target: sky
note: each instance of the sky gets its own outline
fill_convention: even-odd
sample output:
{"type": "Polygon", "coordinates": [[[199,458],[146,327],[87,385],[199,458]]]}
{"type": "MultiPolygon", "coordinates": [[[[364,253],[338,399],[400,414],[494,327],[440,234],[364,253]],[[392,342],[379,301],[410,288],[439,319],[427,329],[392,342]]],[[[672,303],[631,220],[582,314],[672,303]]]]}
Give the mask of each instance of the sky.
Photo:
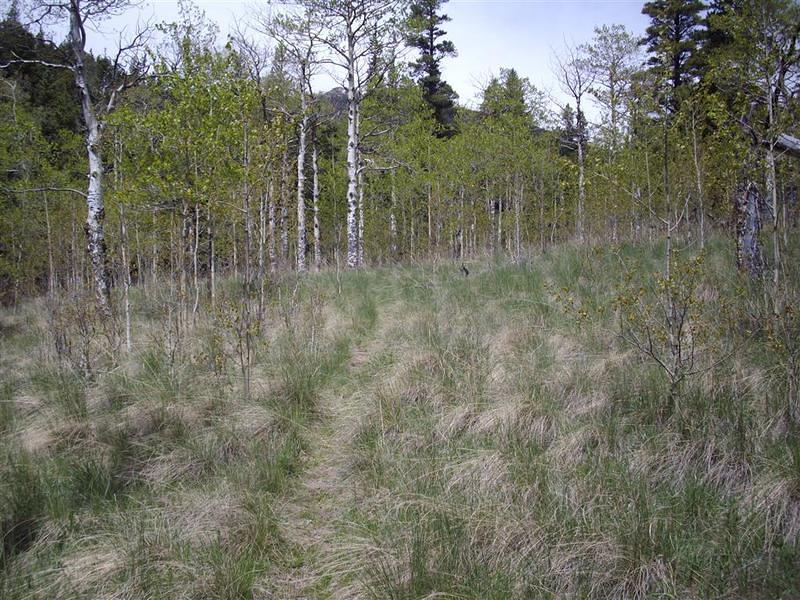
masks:
{"type": "MultiPolygon", "coordinates": [[[[539,89],[549,93],[558,101],[565,101],[552,70],[553,55],[562,52],[566,44],[577,45],[591,40],[594,27],[605,24],[622,24],[637,36],[642,35],[648,21],[641,13],[643,0],[449,0],[442,9],[452,18],[444,27],[459,56],[446,59],[443,65],[443,76],[459,95],[461,103],[475,107],[479,103],[480,89],[502,68],[515,68],[520,75],[527,78],[539,89]]],[[[112,52],[117,38],[113,31],[126,27],[130,30],[139,18],[156,22],[177,20],[178,4],[176,0],[146,0],[137,10],[129,11],[123,16],[102,24],[103,32],[89,32],[88,44],[95,53],[112,52]]],[[[195,4],[220,28],[222,42],[235,23],[244,19],[253,3],[236,0],[195,0],[195,4]]],[[[320,82],[319,88],[334,87],[335,81],[320,82]]]]}

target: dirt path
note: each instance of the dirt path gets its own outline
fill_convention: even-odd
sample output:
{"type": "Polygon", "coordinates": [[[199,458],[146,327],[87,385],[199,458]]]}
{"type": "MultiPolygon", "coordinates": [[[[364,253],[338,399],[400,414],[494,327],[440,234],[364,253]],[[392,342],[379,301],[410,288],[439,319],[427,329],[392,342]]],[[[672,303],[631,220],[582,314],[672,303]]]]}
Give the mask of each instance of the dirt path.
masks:
{"type": "Polygon", "coordinates": [[[341,451],[349,446],[352,430],[365,410],[366,395],[359,392],[362,387],[359,376],[377,351],[380,337],[374,334],[352,350],[346,373],[336,378],[332,385],[322,390],[319,400],[320,417],[307,433],[308,452],[303,473],[276,509],[281,533],[296,549],[296,559],[280,571],[271,574],[270,593],[264,597],[286,599],[335,598],[356,598],[356,591],[347,584],[348,574],[352,569],[353,561],[348,559],[348,546],[337,526],[350,503],[353,491],[347,477],[346,455],[341,451]]]}

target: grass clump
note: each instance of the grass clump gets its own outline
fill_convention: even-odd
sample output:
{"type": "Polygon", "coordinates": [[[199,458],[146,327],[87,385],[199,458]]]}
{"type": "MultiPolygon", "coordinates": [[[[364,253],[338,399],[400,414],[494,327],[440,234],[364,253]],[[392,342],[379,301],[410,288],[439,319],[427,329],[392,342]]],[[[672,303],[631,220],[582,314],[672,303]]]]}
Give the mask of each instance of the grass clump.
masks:
{"type": "Polygon", "coordinates": [[[44,397],[48,405],[67,418],[82,420],[87,418],[86,383],[83,377],[72,371],[53,367],[44,367],[35,371],[30,378],[30,382],[35,391],[44,397]]]}

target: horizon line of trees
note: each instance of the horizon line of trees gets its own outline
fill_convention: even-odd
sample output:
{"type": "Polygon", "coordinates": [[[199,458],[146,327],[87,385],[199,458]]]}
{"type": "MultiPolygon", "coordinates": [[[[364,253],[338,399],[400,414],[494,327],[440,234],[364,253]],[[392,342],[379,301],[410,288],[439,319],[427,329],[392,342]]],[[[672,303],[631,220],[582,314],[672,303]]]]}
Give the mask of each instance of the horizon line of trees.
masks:
{"type": "Polygon", "coordinates": [[[457,51],[446,35],[442,0],[304,0],[283,14],[258,13],[220,48],[217,29],[187,2],[179,22],[158,25],[158,36],[140,32],[113,57],[94,57],[85,49],[87,24],[127,8],[125,1],[73,0],[27,6],[25,18],[14,2],[0,28],[0,160],[0,302],[15,303],[24,297],[64,289],[93,289],[102,311],[110,315],[112,286],[157,285],[166,278],[196,311],[202,293],[215,303],[218,277],[229,274],[252,286],[275,271],[415,260],[446,255],[460,261],[488,253],[520,260],[533,248],[541,251],[560,241],[672,240],[678,233],[703,247],[712,229],[730,230],[736,241],[736,264],[753,278],[780,283],[782,258],[798,219],[800,70],[800,8],[795,0],[655,0],[642,7],[651,22],[642,41],[620,25],[597,26],[592,41],[554,56],[553,68],[570,103],[560,107],[512,68],[504,69],[485,86],[478,111],[464,108],[442,76],[442,61],[457,51]],[[22,22],[44,22],[57,16],[70,22],[66,42],[57,45],[22,22]],[[321,68],[338,74],[342,87],[322,93],[311,85],[321,68]],[[593,102],[600,117],[590,124],[585,110],[593,102]],[[409,63],[401,61],[404,48],[417,53],[409,63]]]}

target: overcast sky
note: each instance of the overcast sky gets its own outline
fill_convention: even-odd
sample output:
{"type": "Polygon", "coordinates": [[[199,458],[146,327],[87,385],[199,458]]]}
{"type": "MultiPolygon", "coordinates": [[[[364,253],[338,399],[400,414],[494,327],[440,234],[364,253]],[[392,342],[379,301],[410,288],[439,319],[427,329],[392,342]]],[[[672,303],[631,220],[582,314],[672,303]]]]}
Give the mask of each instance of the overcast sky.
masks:
{"type": "MultiPolygon", "coordinates": [[[[453,19],[445,25],[447,36],[456,46],[459,56],[445,60],[443,70],[444,78],[452,85],[464,103],[474,104],[482,85],[501,68],[515,68],[521,76],[528,77],[538,88],[558,94],[558,86],[551,72],[552,55],[561,51],[566,43],[576,45],[590,40],[596,25],[620,23],[638,36],[643,34],[648,20],[641,14],[642,0],[450,0],[443,9],[453,19]]],[[[235,0],[195,0],[195,4],[203,10],[208,18],[219,26],[223,43],[234,22],[245,18],[252,3],[235,0]]],[[[177,0],[149,0],[138,10],[141,15],[155,21],[177,20],[177,0]]],[[[116,36],[90,33],[89,46],[97,53],[112,50],[116,36]]],[[[123,19],[116,19],[103,25],[104,30],[117,29],[125,23],[136,23],[136,10],[127,13],[123,19]]]]}

